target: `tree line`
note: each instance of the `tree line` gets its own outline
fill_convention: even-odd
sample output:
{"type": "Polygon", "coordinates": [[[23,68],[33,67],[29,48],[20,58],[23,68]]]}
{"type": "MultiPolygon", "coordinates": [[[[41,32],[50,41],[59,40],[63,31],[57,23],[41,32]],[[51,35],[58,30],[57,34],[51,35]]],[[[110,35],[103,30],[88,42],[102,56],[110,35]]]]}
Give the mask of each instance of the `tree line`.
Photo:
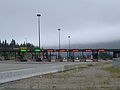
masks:
{"type": "Polygon", "coordinates": [[[9,44],[7,41],[8,40],[0,40],[0,48],[13,48],[26,47],[30,49],[35,48],[37,47],[30,43],[25,43],[25,42],[20,44],[16,43],[16,42],[13,38],[9,44]]]}

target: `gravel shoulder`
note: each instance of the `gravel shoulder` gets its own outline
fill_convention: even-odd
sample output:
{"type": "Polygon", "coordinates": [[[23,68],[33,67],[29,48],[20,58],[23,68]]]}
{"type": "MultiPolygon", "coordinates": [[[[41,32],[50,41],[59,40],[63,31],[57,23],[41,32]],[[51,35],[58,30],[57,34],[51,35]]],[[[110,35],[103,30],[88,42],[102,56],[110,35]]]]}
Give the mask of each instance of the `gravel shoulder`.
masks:
{"type": "Polygon", "coordinates": [[[114,74],[104,70],[103,68],[112,66],[111,62],[102,62],[94,63],[90,62],[92,63],[85,63],[78,65],[80,64],[74,65],[68,65],[64,67],[64,70],[57,73],[52,73],[40,76],[37,76],[21,80],[19,80],[7,83],[0,85],[0,87],[4,87],[5,88],[0,90],[120,90],[120,75],[115,76],[114,74]]]}

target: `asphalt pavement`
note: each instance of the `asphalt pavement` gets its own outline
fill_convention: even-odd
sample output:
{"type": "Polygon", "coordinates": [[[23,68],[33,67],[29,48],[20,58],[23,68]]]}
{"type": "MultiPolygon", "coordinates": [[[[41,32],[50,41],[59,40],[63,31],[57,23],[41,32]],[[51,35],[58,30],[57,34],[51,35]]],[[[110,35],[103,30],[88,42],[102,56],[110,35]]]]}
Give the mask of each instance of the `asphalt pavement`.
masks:
{"type": "Polygon", "coordinates": [[[33,68],[41,68],[45,69],[43,68],[55,67],[59,67],[67,65],[80,64],[85,62],[45,62],[47,63],[43,62],[40,62],[36,63],[38,62],[33,63],[29,62],[26,62],[22,63],[24,62],[20,63],[16,62],[18,63],[12,63],[14,64],[10,63],[11,64],[7,63],[0,63],[0,72],[9,71],[13,70],[11,71],[16,70],[26,69],[33,68]]]}

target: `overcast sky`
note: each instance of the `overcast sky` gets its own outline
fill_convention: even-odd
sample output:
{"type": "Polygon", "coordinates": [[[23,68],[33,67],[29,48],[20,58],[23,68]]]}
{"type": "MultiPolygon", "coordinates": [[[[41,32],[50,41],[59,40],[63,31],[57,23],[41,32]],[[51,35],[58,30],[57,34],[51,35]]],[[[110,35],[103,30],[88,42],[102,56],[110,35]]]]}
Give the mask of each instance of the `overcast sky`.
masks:
{"type": "Polygon", "coordinates": [[[41,19],[41,43],[43,47],[54,46],[58,46],[58,30],[56,29],[60,28],[61,30],[61,45],[67,45],[68,43],[68,35],[72,36],[71,37],[71,44],[90,44],[104,42],[108,42],[118,40],[120,40],[120,0],[0,0],[0,39],[2,40],[7,39],[10,43],[10,41],[13,37],[18,43],[23,43],[27,37],[27,41],[32,43],[36,45],[38,45],[38,24],[37,26],[38,19],[36,15],[38,13],[42,14],[41,19]]]}

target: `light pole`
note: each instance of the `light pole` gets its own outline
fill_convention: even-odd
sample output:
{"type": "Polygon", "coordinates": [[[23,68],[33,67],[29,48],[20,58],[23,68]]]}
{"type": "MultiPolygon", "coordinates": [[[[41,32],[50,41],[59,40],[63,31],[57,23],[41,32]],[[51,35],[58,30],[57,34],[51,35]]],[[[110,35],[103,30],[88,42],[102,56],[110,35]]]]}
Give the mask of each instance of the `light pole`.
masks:
{"type": "Polygon", "coordinates": [[[70,57],[70,36],[68,36],[69,44],[69,59],[70,57]]]}
{"type": "Polygon", "coordinates": [[[25,38],[25,43],[27,48],[27,38],[25,38]]]}
{"type": "Polygon", "coordinates": [[[37,14],[38,18],[38,27],[39,39],[39,50],[41,46],[40,45],[40,40],[41,42],[40,37],[40,18],[41,14],[37,14]]]}
{"type": "Polygon", "coordinates": [[[59,50],[58,57],[60,60],[60,30],[62,29],[58,29],[59,33],[59,50]]]}
{"type": "Polygon", "coordinates": [[[59,33],[59,51],[60,49],[60,30],[62,29],[58,29],[59,33]]]}
{"type": "Polygon", "coordinates": [[[69,44],[69,51],[70,49],[70,36],[68,36],[69,44]]]}

